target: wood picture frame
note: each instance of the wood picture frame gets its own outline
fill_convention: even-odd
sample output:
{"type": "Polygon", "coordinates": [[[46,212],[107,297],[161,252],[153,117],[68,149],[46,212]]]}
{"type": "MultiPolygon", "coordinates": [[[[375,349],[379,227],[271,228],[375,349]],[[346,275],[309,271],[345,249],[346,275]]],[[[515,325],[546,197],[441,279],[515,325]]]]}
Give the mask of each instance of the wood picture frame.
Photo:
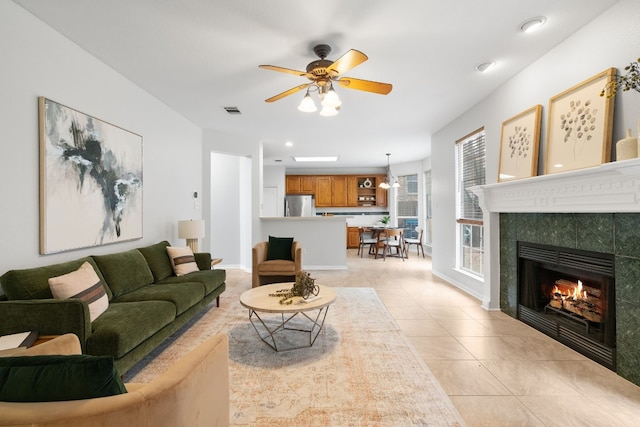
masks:
{"type": "Polygon", "coordinates": [[[142,238],[143,215],[142,210],[142,167],[143,161],[141,136],[43,97],[39,97],[40,181],[40,254],[47,254],[142,238]]]}
{"type": "Polygon", "coordinates": [[[528,109],[507,120],[502,123],[500,150],[498,182],[508,181],[530,177],[537,175],[538,160],[542,106],[536,105],[528,109]]]}
{"type": "Polygon", "coordinates": [[[614,104],[614,97],[600,96],[601,90],[615,78],[617,69],[610,68],[551,98],[549,104],[546,147],[545,174],[549,174],[597,166],[610,161],[614,104]]]}

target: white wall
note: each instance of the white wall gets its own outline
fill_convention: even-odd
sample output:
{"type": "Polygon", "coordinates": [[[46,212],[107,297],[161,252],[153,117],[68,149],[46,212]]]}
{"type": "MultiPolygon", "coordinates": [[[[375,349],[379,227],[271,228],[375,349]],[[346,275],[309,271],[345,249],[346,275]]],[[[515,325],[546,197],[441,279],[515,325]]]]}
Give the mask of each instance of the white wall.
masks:
{"type": "MultiPolygon", "coordinates": [[[[284,198],[286,191],[286,185],[285,170],[284,166],[264,166],[263,171],[263,184],[265,188],[269,187],[273,187],[277,189],[277,216],[284,216],[284,198]]],[[[265,212],[261,211],[261,216],[263,216],[265,212]]]]}
{"type": "Polygon", "coordinates": [[[177,220],[201,216],[200,208],[194,209],[192,191],[202,192],[200,151],[202,136],[201,129],[187,120],[12,2],[2,1],[0,5],[0,54],[2,64],[0,71],[0,142],[2,153],[0,160],[0,274],[10,269],[55,263],[90,254],[109,253],[150,244],[167,238],[174,244],[185,244],[177,238],[177,220]],[[128,242],[43,256],[39,255],[39,157],[37,96],[43,96],[143,136],[143,239],[128,242]]]}
{"type": "Polygon", "coordinates": [[[207,199],[207,223],[211,230],[207,235],[207,249],[215,258],[223,258],[221,266],[228,268],[232,267],[247,269],[251,262],[249,254],[251,240],[251,198],[244,195],[251,194],[251,161],[247,157],[216,153],[210,153],[211,162],[210,187],[207,199]]]}
{"type": "MultiPolygon", "coordinates": [[[[485,126],[487,141],[487,183],[497,182],[501,125],[503,121],[537,104],[543,105],[543,113],[539,171],[544,170],[544,159],[548,100],[555,95],[610,67],[621,69],[640,55],[640,3],[636,0],[622,0],[527,68],[488,97],[432,136],[432,161],[434,231],[433,236],[433,272],[482,299],[484,307],[495,308],[499,307],[499,231],[498,216],[485,217],[485,246],[488,250],[485,265],[485,284],[455,270],[456,248],[454,143],[459,138],[480,127],[485,126]]],[[[613,142],[623,137],[625,128],[633,128],[635,135],[636,122],[640,116],[640,94],[628,92],[616,97],[613,142]]],[[[551,19],[546,25],[554,25],[551,19]]]]}
{"type": "Polygon", "coordinates": [[[260,240],[260,210],[263,184],[262,171],[262,144],[254,139],[204,129],[202,149],[203,186],[205,194],[224,194],[223,186],[234,188],[238,185],[238,194],[203,202],[204,217],[209,218],[214,226],[215,235],[208,235],[204,240],[204,245],[217,257],[223,257],[222,267],[237,267],[249,271],[251,267],[251,247],[260,240]],[[218,157],[211,154],[226,155],[232,165],[232,170],[227,170],[224,165],[212,163],[218,157]],[[225,247],[229,238],[239,242],[239,246],[231,250],[225,247]]]}

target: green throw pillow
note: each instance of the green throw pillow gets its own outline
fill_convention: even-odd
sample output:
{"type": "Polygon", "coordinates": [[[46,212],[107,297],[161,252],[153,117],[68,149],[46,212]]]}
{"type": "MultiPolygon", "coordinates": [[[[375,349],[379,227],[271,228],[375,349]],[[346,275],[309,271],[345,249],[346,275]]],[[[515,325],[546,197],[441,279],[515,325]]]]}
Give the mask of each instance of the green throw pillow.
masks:
{"type": "Polygon", "coordinates": [[[126,389],[114,365],[113,358],[106,356],[72,355],[0,357],[0,401],[11,402],[39,402],[76,400],[102,397],[126,393],[126,389]]]}
{"type": "Polygon", "coordinates": [[[267,255],[267,260],[293,260],[292,255],[292,250],[293,238],[286,238],[269,236],[268,248],[267,255]]]}

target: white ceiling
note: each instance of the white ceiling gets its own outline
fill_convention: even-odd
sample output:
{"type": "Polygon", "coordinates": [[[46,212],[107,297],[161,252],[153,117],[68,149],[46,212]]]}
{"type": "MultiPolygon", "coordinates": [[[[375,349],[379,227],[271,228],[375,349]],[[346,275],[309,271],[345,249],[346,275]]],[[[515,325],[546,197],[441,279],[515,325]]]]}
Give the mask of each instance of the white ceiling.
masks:
{"type": "Polygon", "coordinates": [[[331,166],[311,164],[307,167],[386,167],[386,152],[392,153],[391,164],[423,159],[430,155],[431,135],[616,2],[615,0],[325,0],[321,2],[285,0],[13,0],[21,6],[181,114],[203,128],[252,137],[264,143],[265,166],[280,158],[286,167],[295,167],[291,155],[339,155],[339,161],[331,166]],[[392,92],[385,96],[339,87],[335,88],[344,103],[338,117],[322,117],[315,113],[301,113],[296,108],[305,93],[300,92],[270,104],[263,100],[307,81],[302,77],[257,68],[261,63],[302,70],[315,58],[311,47],[322,42],[333,47],[328,59],[335,60],[351,48],[364,52],[370,59],[345,74],[352,77],[394,84],[392,92]],[[538,32],[529,35],[519,31],[520,24],[530,17],[547,16],[546,25],[538,32]],[[483,74],[475,70],[477,63],[497,61],[493,72],[483,74]],[[228,115],[223,106],[238,106],[242,115],[228,115]],[[293,147],[285,147],[285,141],[293,141],[293,147]]]}

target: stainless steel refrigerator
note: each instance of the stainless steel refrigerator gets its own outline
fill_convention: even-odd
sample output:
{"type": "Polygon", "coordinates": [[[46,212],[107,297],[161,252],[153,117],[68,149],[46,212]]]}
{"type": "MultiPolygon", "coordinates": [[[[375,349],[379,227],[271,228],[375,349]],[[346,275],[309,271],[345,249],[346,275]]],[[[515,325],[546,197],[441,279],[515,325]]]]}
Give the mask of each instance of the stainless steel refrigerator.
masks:
{"type": "Polygon", "coordinates": [[[313,195],[286,195],[285,198],[285,216],[315,216],[315,201],[313,195]]]}

